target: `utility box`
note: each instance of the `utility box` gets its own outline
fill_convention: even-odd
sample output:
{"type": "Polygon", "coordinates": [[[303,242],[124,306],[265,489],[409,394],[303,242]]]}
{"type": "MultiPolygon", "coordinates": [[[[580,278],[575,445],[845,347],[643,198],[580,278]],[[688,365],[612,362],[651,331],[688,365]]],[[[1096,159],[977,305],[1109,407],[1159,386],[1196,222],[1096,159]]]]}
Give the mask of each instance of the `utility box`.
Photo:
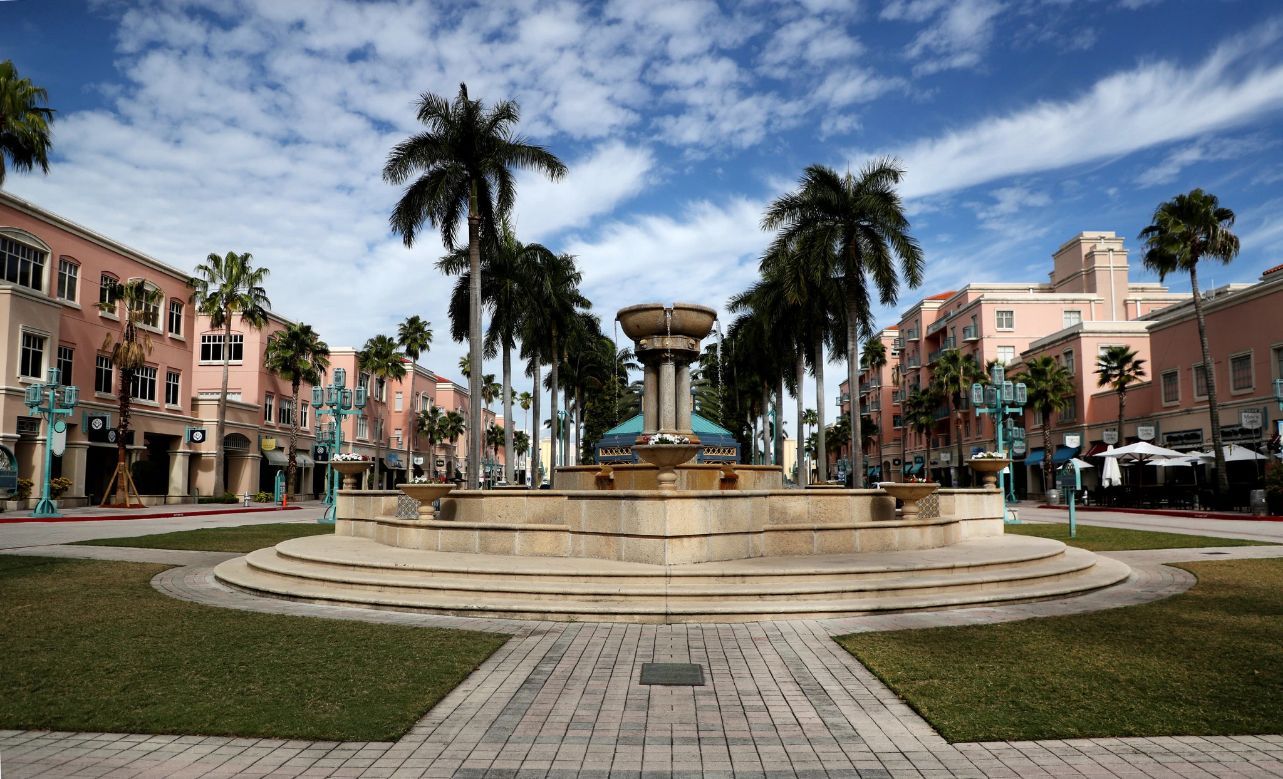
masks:
{"type": "Polygon", "coordinates": [[[1264,516],[1268,515],[1268,506],[1264,489],[1250,490],[1249,499],[1250,513],[1254,516],[1264,516]]]}

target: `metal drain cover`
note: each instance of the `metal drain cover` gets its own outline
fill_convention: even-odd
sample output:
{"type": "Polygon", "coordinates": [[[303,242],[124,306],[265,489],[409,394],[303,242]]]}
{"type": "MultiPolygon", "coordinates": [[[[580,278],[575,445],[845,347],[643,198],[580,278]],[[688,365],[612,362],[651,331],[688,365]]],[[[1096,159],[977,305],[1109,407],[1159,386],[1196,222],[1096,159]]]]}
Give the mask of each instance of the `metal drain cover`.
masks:
{"type": "Polygon", "coordinates": [[[1211,551],[1209,552],[1203,552],[1202,555],[1226,555],[1230,554],[1229,552],[1219,551],[1211,551]]]}
{"type": "Polygon", "coordinates": [[[680,663],[646,663],[641,666],[640,685],[690,686],[705,686],[702,666],[698,664],[680,663]]]}

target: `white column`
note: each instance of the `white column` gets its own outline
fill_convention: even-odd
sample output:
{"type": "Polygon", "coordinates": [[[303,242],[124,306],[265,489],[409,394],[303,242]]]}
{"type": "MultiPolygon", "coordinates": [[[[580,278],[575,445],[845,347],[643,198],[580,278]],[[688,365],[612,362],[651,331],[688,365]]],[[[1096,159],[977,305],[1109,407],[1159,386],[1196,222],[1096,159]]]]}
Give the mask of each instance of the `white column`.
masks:
{"type": "Polygon", "coordinates": [[[190,459],[191,452],[187,450],[170,450],[170,454],[167,496],[171,498],[184,497],[188,494],[188,490],[190,459]]]}
{"type": "Polygon", "coordinates": [[[660,364],[659,385],[660,383],[659,402],[660,431],[673,432],[676,428],[676,404],[675,391],[676,387],[675,366],[670,358],[660,364]]]}
{"type": "Polygon", "coordinates": [[[692,400],[690,392],[691,387],[690,368],[688,364],[681,364],[676,366],[676,402],[677,428],[679,432],[690,434],[692,430],[692,400]]]}
{"type": "Polygon", "coordinates": [[[643,434],[650,434],[656,431],[659,423],[658,406],[658,367],[652,362],[646,362],[644,366],[643,389],[643,434]]]}

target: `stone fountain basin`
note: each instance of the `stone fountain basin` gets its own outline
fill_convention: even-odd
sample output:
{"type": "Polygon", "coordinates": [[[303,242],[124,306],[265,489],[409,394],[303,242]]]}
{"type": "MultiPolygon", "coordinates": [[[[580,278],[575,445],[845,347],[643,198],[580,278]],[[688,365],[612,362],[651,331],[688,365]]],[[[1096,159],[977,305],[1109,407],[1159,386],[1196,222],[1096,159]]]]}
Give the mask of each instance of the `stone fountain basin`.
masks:
{"type": "Polygon", "coordinates": [[[918,501],[936,492],[940,487],[940,483],[920,482],[881,482],[877,486],[890,495],[905,502],[918,501]]]}
{"type": "Polygon", "coordinates": [[[455,484],[429,483],[403,483],[396,486],[399,490],[422,504],[435,502],[455,489],[455,484]]]}
{"type": "Polygon", "coordinates": [[[660,468],[671,468],[688,462],[696,457],[701,449],[698,443],[685,444],[634,445],[633,450],[642,460],[660,468]]]}
{"type": "Polygon", "coordinates": [[[718,313],[712,308],[688,303],[675,303],[671,308],[671,321],[665,322],[665,305],[657,303],[628,306],[619,310],[617,318],[625,334],[634,341],[649,337],[667,335],[684,336],[700,340],[710,334],[718,313]]]}

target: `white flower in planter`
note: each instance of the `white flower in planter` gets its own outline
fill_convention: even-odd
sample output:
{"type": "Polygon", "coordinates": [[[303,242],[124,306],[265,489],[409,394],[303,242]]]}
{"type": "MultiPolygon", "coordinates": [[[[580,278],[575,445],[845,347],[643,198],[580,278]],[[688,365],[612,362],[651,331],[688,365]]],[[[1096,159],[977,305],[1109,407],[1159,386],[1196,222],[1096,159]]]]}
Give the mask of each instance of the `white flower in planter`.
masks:
{"type": "Polygon", "coordinates": [[[665,433],[655,433],[646,439],[648,445],[675,445],[690,444],[691,442],[688,436],[665,433]]]}

